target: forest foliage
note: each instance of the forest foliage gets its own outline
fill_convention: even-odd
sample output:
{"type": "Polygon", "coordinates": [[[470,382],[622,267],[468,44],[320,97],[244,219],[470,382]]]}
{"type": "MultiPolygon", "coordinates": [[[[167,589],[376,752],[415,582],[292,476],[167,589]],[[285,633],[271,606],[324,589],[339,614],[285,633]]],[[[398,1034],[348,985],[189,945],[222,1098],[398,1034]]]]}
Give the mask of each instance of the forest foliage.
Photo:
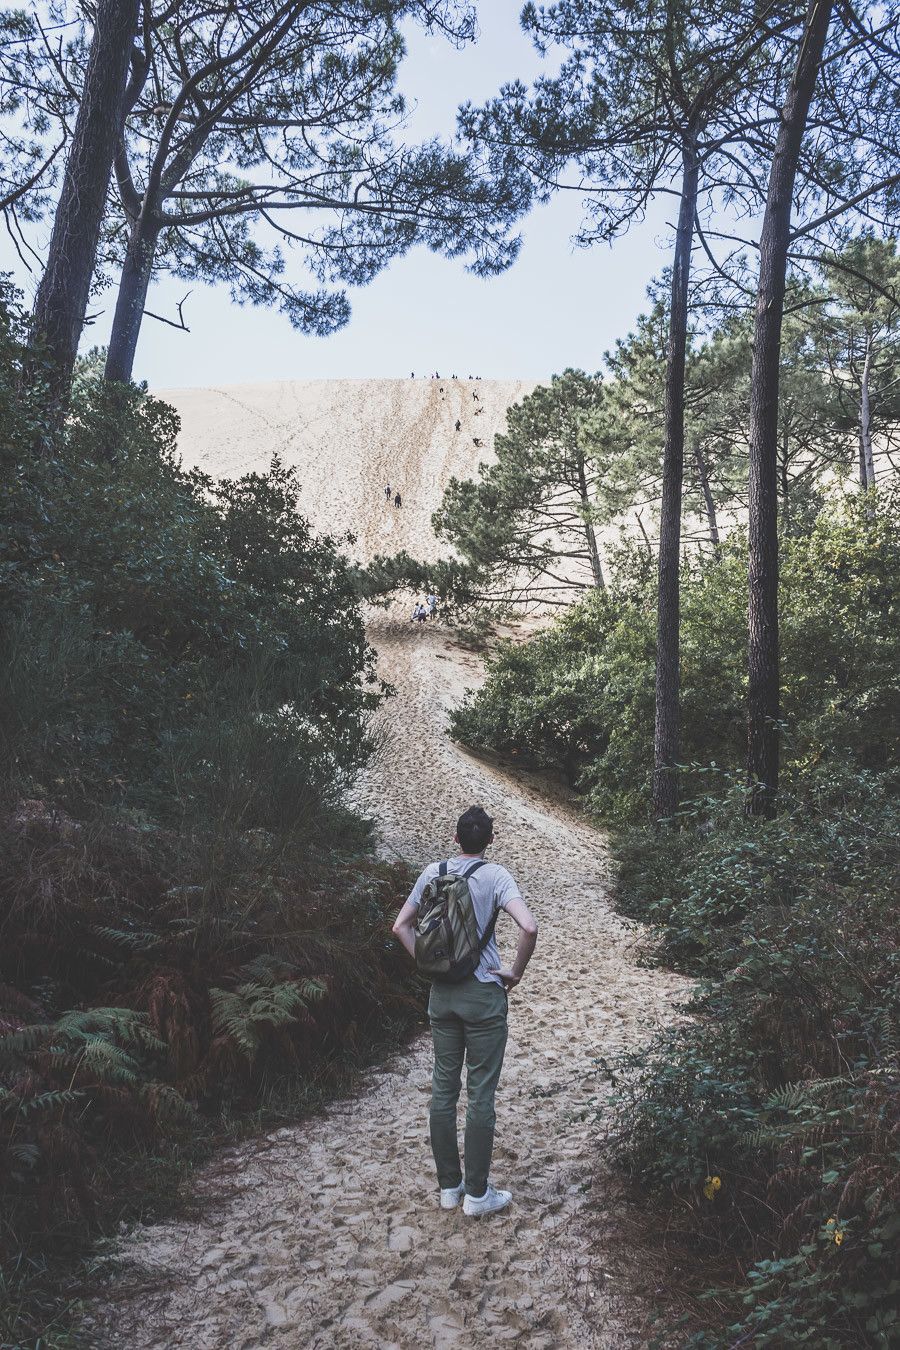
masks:
{"type": "MultiPolygon", "coordinates": [[[[889,1346],[897,1330],[900,1144],[900,954],[896,901],[900,882],[900,495],[885,485],[874,494],[830,497],[806,525],[783,533],[781,611],[785,763],[782,807],[771,821],[746,816],[742,777],[746,624],[746,535],[733,530],[715,552],[693,553],[682,567],[683,800],[676,831],[650,826],[654,671],[653,570],[644,551],[631,545],[615,557],[606,591],[593,590],[529,641],[503,641],[489,662],[487,683],[452,715],[454,735],[515,762],[562,776],[580,792],[586,809],[615,830],[619,910],[651,926],[659,958],[699,978],[686,1021],[613,1069],[614,1146],[623,1169],[671,1210],[668,1242],[686,1262],[705,1256],[715,1268],[736,1255],[747,1283],[710,1293],[710,1322],[691,1344],[889,1346]]],[[[704,1321],[695,1311],[683,1335],[704,1321]]]]}
{"type": "Polygon", "coordinates": [[[371,861],[364,824],[343,806],[343,789],[368,755],[368,717],[383,695],[364,632],[353,576],[336,540],[314,535],[297,509],[295,473],[275,462],[269,472],[218,483],[180,468],[174,454],[175,411],[135,389],[110,395],[89,359],[76,375],[69,421],[48,455],[33,456],[46,403],[22,384],[23,334],[13,295],[5,293],[0,318],[3,490],[0,500],[0,774],[0,1116],[0,1253],[6,1278],[0,1323],[3,1344],[51,1343],[58,1307],[45,1274],[120,1217],[163,1201],[166,1183],[227,1129],[292,1116],[381,1039],[410,1027],[419,1012],[407,969],[385,935],[406,881],[404,870],[371,861]],[[116,451],[99,463],[93,451],[100,437],[116,451]]]}
{"type": "Polygon", "coordinates": [[[55,214],[28,330],[9,294],[0,297],[0,531],[0,884],[0,1112],[5,1116],[0,1252],[10,1270],[3,1339],[46,1338],[29,1278],[117,1207],[147,1195],[148,1165],[308,1084],[365,1037],[363,1025],[402,1023],[412,1005],[393,950],[378,938],[402,878],[362,858],[363,831],[342,794],[368,753],[367,718],[381,697],[358,606],[407,586],[438,591],[446,612],[558,604],[565,615],[528,643],[500,645],[483,689],[454,715],[457,736],[564,775],[618,835],[620,908],[654,926],[659,953],[701,980],[685,1020],[613,1072],[621,1165],[656,1193],[691,1251],[738,1260],[742,1280],[717,1295],[695,1345],[889,1345],[896,1336],[898,1217],[897,729],[898,723],[896,434],[900,419],[900,272],[890,229],[897,218],[900,15],[877,3],[691,4],[566,0],[522,10],[523,31],[557,67],[460,112],[456,142],[408,143],[398,76],[409,22],[461,44],[476,38],[475,9],[463,0],[166,4],[99,0],[93,5],[0,15],[0,210],[20,257],[31,248],[23,227],[55,214]],[[418,243],[490,275],[515,261],[518,220],[531,203],[576,186],[586,205],[579,243],[614,239],[662,193],[678,202],[671,257],[648,312],[607,358],[603,379],[569,369],[513,409],[493,463],[451,487],[433,524],[453,555],[430,567],[404,554],[351,569],[338,541],[314,536],[296,509],[297,481],[284,465],[222,483],[178,467],[173,412],[129,383],[144,316],[187,327],[145,306],[158,271],[229,284],[235,300],[276,305],[301,330],[325,334],[348,319],[346,294],[418,243]],[[107,369],[77,357],[90,297],[111,266],[120,276],[107,369]]]}

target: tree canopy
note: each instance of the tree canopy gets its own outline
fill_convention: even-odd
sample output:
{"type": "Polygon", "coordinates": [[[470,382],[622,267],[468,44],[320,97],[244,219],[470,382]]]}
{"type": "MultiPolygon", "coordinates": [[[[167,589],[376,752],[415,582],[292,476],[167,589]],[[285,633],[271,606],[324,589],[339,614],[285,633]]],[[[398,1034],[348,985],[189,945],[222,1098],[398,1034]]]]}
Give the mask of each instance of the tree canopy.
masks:
{"type": "Polygon", "coordinates": [[[605,584],[596,527],[605,512],[598,489],[604,470],[593,422],[605,396],[600,378],[569,369],[509,409],[506,432],[495,438],[496,462],[480,466],[478,480],[451,480],[433,524],[437,537],[449,541],[477,575],[480,600],[497,606],[563,603],[565,597],[590,585],[602,589],[605,584]]]}

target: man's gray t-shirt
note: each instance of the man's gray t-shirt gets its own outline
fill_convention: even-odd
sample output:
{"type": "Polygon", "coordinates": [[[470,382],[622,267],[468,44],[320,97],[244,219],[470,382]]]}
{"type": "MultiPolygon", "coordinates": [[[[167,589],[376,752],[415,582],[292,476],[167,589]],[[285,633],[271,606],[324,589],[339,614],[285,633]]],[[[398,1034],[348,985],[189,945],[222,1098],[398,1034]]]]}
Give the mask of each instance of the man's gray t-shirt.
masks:
{"type": "MultiPolygon", "coordinates": [[[[468,880],[480,936],[484,933],[496,906],[505,910],[509,902],[520,897],[519,889],[509,871],[499,864],[485,861],[468,880]]],[[[482,982],[504,983],[489,971],[501,965],[499,953],[494,934],[483,950],[475,975],[482,982]]],[[[418,909],[425,885],[438,875],[440,864],[436,862],[427,866],[420,875],[407,901],[418,909]]],[[[448,871],[458,874],[464,873],[478,861],[472,857],[456,856],[448,860],[448,871]]]]}

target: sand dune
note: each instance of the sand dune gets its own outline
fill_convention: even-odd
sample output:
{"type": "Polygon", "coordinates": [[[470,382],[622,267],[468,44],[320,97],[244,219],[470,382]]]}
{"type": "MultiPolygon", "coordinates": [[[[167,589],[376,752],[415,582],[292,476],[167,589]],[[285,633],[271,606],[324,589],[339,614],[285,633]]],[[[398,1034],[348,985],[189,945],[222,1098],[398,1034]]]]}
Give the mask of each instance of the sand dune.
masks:
{"type": "Polygon", "coordinates": [[[530,392],[534,383],[520,381],[418,380],[334,380],[283,382],[218,388],[159,391],[159,396],[176,406],[183,422],[179,445],[185,463],[221,477],[267,468],[274,453],[301,470],[301,507],[317,530],[340,534],[352,530],[359,541],[350,550],[360,561],[404,548],[427,561],[437,555],[429,523],[450,476],[471,477],[480,461],[491,459],[494,434],[504,429],[507,408],[530,392]],[[403,496],[402,510],[385,509],[383,489],[387,481],[403,496]]]}
{"type": "MultiPolygon", "coordinates": [[[[460,807],[479,801],[497,817],[496,858],[511,867],[541,923],[538,949],[525,980],[511,998],[509,1050],[499,1096],[495,1180],[515,1193],[511,1209],[480,1221],[440,1210],[427,1140],[429,1046],[425,1037],[368,1077],[358,1097],[336,1103],[318,1118],[242,1146],[217,1160],[199,1180],[202,1216],[136,1229],[123,1240],[108,1297],[88,1311],[88,1331],[97,1346],[234,1350],[261,1346],[411,1350],[515,1342],[532,1349],[646,1346],[653,1298],[641,1257],[618,1233],[616,1193],[597,1146],[596,1106],[607,1090],[597,1062],[640,1042],[668,1017],[684,982],[670,974],[638,967],[632,929],[612,912],[606,893],[606,854],[601,834],[521,775],[511,776],[463,753],[444,733],[447,709],[482,678],[480,663],[436,623],[422,629],[385,616],[370,626],[382,673],[398,691],[379,714],[381,749],[356,790],[356,803],[377,820],[383,850],[417,865],[447,852],[460,807]]],[[[273,448],[302,469],[305,508],[319,528],[356,531],[361,555],[405,545],[424,555],[431,546],[428,523],[449,473],[469,473],[479,457],[471,436],[490,442],[508,404],[529,386],[480,382],[485,412],[474,418],[469,382],[441,393],[436,382],[313,383],[178,393],[185,459],[221,474],[264,466],[273,448]],[[382,488],[387,474],[405,493],[402,513],[385,506],[382,488]],[[450,434],[458,415],[467,434],[450,434]]],[[[515,932],[510,922],[497,928],[502,951],[510,955],[515,932]]]]}

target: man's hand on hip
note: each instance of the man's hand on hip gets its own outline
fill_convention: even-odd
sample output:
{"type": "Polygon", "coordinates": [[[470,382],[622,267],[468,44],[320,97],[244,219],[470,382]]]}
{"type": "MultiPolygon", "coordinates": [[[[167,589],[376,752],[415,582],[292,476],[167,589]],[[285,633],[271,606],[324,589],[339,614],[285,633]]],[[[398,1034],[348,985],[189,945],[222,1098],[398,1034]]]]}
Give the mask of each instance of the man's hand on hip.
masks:
{"type": "Polygon", "coordinates": [[[488,973],[499,978],[508,992],[514,988],[521,981],[521,976],[516,974],[513,970],[507,967],[491,968],[488,973]]]}

